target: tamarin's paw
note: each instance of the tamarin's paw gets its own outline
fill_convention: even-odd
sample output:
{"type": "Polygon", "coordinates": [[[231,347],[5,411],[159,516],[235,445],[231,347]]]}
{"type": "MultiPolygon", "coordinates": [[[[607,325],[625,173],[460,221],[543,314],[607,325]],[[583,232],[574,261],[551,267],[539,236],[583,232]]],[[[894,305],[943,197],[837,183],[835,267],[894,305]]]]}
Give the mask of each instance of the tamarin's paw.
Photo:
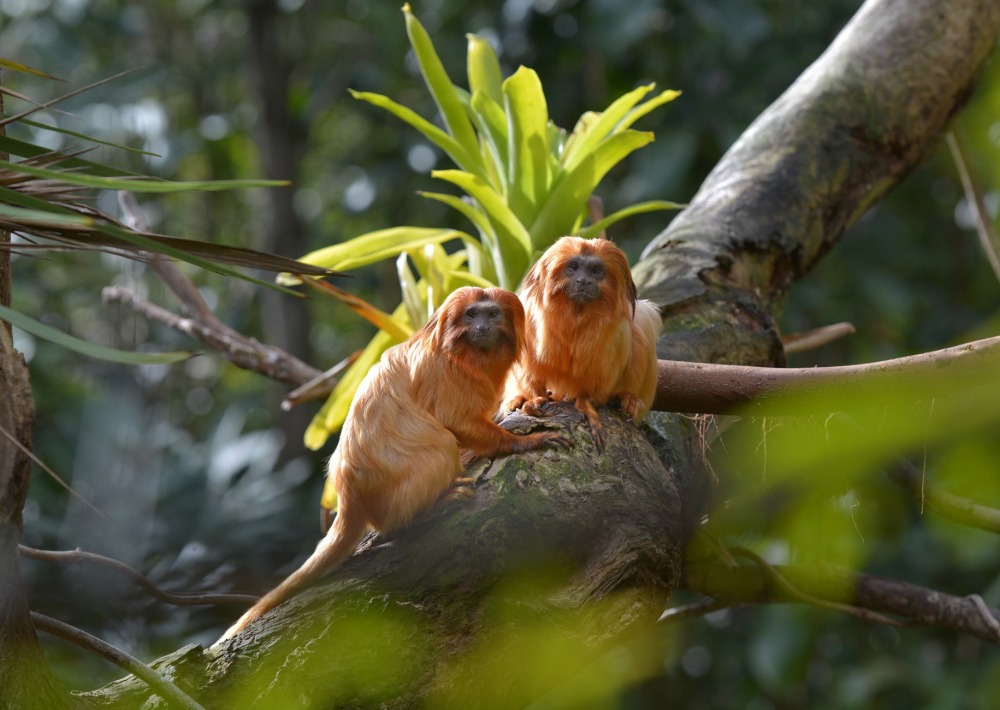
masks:
{"type": "Polygon", "coordinates": [[[474,489],[468,486],[472,482],[472,478],[457,478],[453,485],[442,497],[442,502],[457,500],[470,500],[475,497],[475,493],[474,489]]]}
{"type": "Polygon", "coordinates": [[[542,445],[555,448],[556,447],[569,451],[573,446],[572,441],[567,437],[561,434],[554,432],[539,432],[539,436],[541,437],[542,445]]]}
{"type": "Polygon", "coordinates": [[[522,395],[517,395],[503,404],[502,409],[504,412],[509,413],[521,408],[524,404],[527,398],[522,395]]]}
{"type": "Polygon", "coordinates": [[[548,416],[547,406],[552,397],[546,396],[538,396],[526,401],[522,404],[521,411],[529,416],[538,417],[548,416]]]}
{"type": "Polygon", "coordinates": [[[633,394],[629,392],[625,392],[618,396],[620,403],[620,408],[623,414],[631,421],[635,421],[643,406],[643,401],[633,394]]]}

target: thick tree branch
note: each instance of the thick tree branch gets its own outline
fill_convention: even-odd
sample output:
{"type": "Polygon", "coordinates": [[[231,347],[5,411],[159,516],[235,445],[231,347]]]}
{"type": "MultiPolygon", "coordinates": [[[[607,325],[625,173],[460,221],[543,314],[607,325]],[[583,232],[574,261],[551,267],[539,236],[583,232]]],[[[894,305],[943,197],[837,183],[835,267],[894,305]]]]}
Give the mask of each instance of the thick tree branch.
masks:
{"type": "Polygon", "coordinates": [[[870,404],[874,405],[908,396],[918,399],[928,399],[974,387],[1000,383],[1000,336],[944,349],[891,360],[848,366],[816,368],[770,368],[660,360],[657,393],[653,410],[665,411],[723,414],[742,408],[751,413],[792,414],[824,412],[870,404]]]}
{"type": "Polygon", "coordinates": [[[668,359],[755,364],[780,364],[783,358],[773,318],[792,281],[803,276],[839,239],[846,228],[924,159],[938,143],[948,123],[971,95],[1000,30],[1000,5],[992,0],[961,0],[943,5],[936,0],[868,0],[826,51],[774,104],[758,117],[710,173],[688,207],[648,246],[634,272],[642,294],[658,303],[667,319],[659,355],[668,359]]]}

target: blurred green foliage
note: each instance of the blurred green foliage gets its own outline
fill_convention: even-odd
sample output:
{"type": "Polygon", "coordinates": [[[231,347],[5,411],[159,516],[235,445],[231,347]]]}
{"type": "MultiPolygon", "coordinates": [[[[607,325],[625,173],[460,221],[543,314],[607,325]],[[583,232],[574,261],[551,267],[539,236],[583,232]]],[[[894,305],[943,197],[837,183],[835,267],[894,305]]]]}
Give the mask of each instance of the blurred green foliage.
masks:
{"type": "MultiPolygon", "coordinates": [[[[425,117],[437,110],[424,90],[395,4],[361,0],[314,2],[4,0],[0,5],[0,42],[5,56],[60,76],[73,88],[136,66],[139,71],[47,111],[37,119],[150,151],[155,157],[97,147],[94,160],[178,180],[252,178],[265,173],[270,111],[251,57],[260,34],[281,59],[273,68],[286,85],[286,144],[296,169],[289,189],[304,241],[294,255],[397,224],[418,223],[464,228],[461,216],[416,194],[445,158],[418,134],[348,96],[348,88],[391,96],[425,117]]],[[[314,543],[317,525],[301,512],[314,509],[321,485],[321,457],[301,451],[275,406],[282,388],[205,354],[178,366],[117,367],[94,363],[21,334],[17,345],[29,356],[38,411],[36,451],[106,515],[97,517],[37,470],[25,514],[24,542],[35,546],[88,549],[129,561],[167,589],[190,590],[230,586],[259,591],[289,572],[314,543]]],[[[523,64],[537,69],[551,116],[560,126],[649,81],[683,90],[685,99],[645,120],[658,139],[610,174],[599,192],[609,212],[639,201],[668,198],[686,201],[731,142],[830,42],[861,0],[640,0],[626,4],[607,0],[430,0],[414,5],[447,68],[457,75],[464,64],[468,31],[494,42],[505,75],[523,64]]],[[[788,606],[724,611],[651,634],[660,672],[616,695],[597,695],[593,707],[990,707],[1000,693],[998,661],[984,642],[946,632],[885,629],[817,609],[788,606]]],[[[998,284],[982,258],[951,159],[943,148],[848,232],[844,240],[789,296],[781,325],[789,332],[847,319],[859,334],[796,360],[799,365],[862,362],[940,347],[998,331],[998,284]]],[[[924,515],[871,465],[817,487],[788,490],[778,474],[778,440],[824,423],[745,421],[722,437],[736,453],[713,464],[730,482],[717,499],[750,491],[743,509],[726,513],[735,529],[755,531],[747,542],[768,554],[836,559],[961,595],[979,591],[991,605],[1000,603],[995,537],[924,515]],[[786,535],[805,527],[804,549],[792,551],[786,535]]],[[[15,258],[15,307],[89,341],[124,349],[183,350],[193,343],[117,306],[101,305],[100,289],[115,282],[170,307],[172,299],[141,265],[112,256],[70,255],[15,258]]],[[[33,608],[80,625],[146,659],[191,642],[210,643],[239,610],[163,607],[108,571],[25,562],[33,608]]],[[[260,191],[147,197],[141,203],[155,231],[254,247],[282,244],[292,231],[268,234],[261,227],[269,196],[260,191]]],[[[953,439],[928,443],[915,436],[902,451],[941,486],[997,506],[995,442],[980,428],[953,439]]],[[[994,212],[1000,183],[1000,68],[994,62],[960,121],[994,212]]],[[[306,360],[326,368],[367,343],[373,332],[345,310],[312,300],[306,360]]],[[[258,287],[191,271],[221,320],[260,338],[269,323],[258,287]]],[[[68,685],[89,688],[118,673],[61,642],[45,641],[51,660],[68,685]]],[[[401,299],[394,267],[376,265],[359,271],[349,289],[388,311],[401,299]]],[[[633,259],[669,219],[662,214],[642,214],[618,224],[612,235],[633,259]]],[[[14,88],[41,101],[62,92],[49,81],[19,76],[14,88]]],[[[19,126],[13,136],[68,149],[75,141],[19,126]]],[[[624,680],[647,676],[624,652],[607,663],[624,680]]],[[[105,195],[97,206],[114,213],[113,196],[105,195]]]]}

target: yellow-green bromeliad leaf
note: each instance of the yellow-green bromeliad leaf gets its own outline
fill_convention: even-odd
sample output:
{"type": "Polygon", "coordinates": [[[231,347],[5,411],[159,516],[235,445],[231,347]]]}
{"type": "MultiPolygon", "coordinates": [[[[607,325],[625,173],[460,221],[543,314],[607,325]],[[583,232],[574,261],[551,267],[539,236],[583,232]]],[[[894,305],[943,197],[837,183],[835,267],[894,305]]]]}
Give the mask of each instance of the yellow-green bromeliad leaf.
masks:
{"type": "Polygon", "coordinates": [[[438,107],[451,134],[470,154],[477,154],[478,142],[471,123],[457,95],[453,84],[435,50],[428,34],[425,29],[412,13],[408,3],[403,6],[406,25],[411,44],[427,86],[438,107]]]}
{"type": "MultiPolygon", "coordinates": [[[[446,242],[453,239],[467,239],[471,236],[458,230],[403,226],[374,231],[334,245],[317,250],[306,255],[298,260],[305,263],[332,269],[336,271],[344,271],[375,263],[413,249],[419,248],[427,244],[446,242]],[[335,269],[329,264],[338,264],[335,269]]],[[[288,274],[282,274],[278,280],[282,285],[295,285],[300,282],[298,278],[288,274]]]]}

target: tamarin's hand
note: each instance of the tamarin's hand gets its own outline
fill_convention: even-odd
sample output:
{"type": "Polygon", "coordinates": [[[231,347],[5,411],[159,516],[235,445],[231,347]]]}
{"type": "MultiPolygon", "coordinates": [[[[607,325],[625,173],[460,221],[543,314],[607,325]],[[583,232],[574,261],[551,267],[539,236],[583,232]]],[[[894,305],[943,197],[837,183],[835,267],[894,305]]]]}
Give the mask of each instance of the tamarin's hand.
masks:
{"type": "Polygon", "coordinates": [[[506,410],[522,407],[526,413],[538,415],[546,402],[571,398],[589,424],[593,440],[600,450],[603,446],[602,426],[595,407],[617,399],[624,414],[638,423],[648,412],[655,396],[657,373],[655,342],[663,323],[657,308],[651,302],[639,299],[624,252],[609,240],[563,237],[546,250],[524,279],[521,297],[526,310],[526,353],[520,365],[514,368],[508,381],[506,410]]]}
{"type": "Polygon", "coordinates": [[[333,525],[304,564],[247,611],[219,640],[229,639],[250,623],[312,582],[338,567],[354,550],[369,528],[383,533],[408,526],[416,516],[442,499],[473,496],[468,479],[461,478],[460,451],[492,456],[532,450],[544,446],[570,447],[569,439],[554,432],[539,432],[520,436],[502,429],[491,419],[500,402],[509,369],[522,353],[525,320],[522,304],[513,293],[501,289],[464,287],[451,294],[432,319],[406,342],[388,349],[359,386],[327,470],[337,493],[338,511],[333,525]]]}

